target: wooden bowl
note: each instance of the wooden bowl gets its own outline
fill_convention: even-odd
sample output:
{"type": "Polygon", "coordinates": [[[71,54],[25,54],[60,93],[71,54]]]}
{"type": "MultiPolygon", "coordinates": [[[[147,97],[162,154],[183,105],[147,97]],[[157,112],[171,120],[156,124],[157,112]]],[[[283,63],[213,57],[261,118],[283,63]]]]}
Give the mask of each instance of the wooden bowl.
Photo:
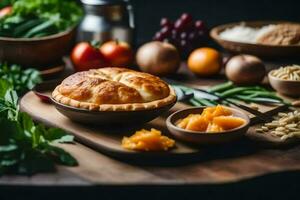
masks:
{"type": "Polygon", "coordinates": [[[67,55],[73,46],[75,41],[76,28],[75,27],[71,29],[57,34],[39,38],[18,38],[0,37],[0,61],[3,62],[3,61],[16,64],[19,64],[25,67],[34,67],[40,69],[44,69],[50,66],[56,66],[62,63],[62,56],[67,55]]]}
{"type": "Polygon", "coordinates": [[[278,92],[285,95],[293,97],[299,97],[300,95],[300,81],[285,80],[281,79],[278,78],[273,76],[272,73],[275,70],[273,70],[268,73],[268,76],[270,84],[274,90],[275,89],[278,92]]]}
{"type": "Polygon", "coordinates": [[[219,34],[226,29],[239,25],[242,23],[250,27],[260,27],[271,24],[288,23],[292,23],[294,22],[280,21],[255,21],[251,22],[240,22],[227,24],[218,26],[214,28],[210,31],[210,36],[221,46],[225,49],[231,52],[236,53],[241,53],[250,54],[262,57],[274,57],[278,56],[285,57],[294,57],[299,56],[300,52],[300,45],[271,45],[253,44],[240,42],[236,42],[222,39],[220,38],[219,34]]]}
{"type": "Polygon", "coordinates": [[[138,126],[145,123],[150,121],[161,115],[175,105],[176,101],[162,107],[154,109],[143,110],[137,111],[92,111],[85,109],[76,108],[59,103],[55,99],[51,98],[51,100],[54,105],[59,112],[67,117],[72,120],[81,123],[99,125],[103,126],[120,125],[133,125],[138,126]]]}
{"type": "Polygon", "coordinates": [[[228,109],[233,113],[233,116],[239,117],[245,120],[247,122],[241,126],[234,129],[229,130],[217,133],[211,133],[196,131],[187,130],[177,127],[175,124],[178,120],[186,117],[190,114],[198,114],[202,112],[205,107],[194,107],[196,108],[191,108],[180,110],[174,113],[168,117],[166,122],[168,129],[173,136],[178,139],[189,143],[196,144],[206,145],[227,143],[238,139],[244,135],[247,131],[249,127],[250,120],[247,114],[237,109],[226,107],[228,109]]]}

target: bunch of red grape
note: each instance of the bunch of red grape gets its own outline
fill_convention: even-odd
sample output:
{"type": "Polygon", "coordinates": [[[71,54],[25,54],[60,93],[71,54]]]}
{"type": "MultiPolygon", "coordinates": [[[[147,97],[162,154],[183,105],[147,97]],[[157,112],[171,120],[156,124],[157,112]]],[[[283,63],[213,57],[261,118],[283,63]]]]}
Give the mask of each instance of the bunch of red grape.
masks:
{"type": "Polygon", "coordinates": [[[167,18],[162,18],[160,23],[161,29],[157,32],[153,38],[153,40],[167,42],[172,44],[177,47],[177,48],[184,57],[187,57],[191,51],[205,44],[207,40],[207,30],[205,25],[203,21],[199,20],[194,21],[191,15],[187,13],[183,13],[180,18],[179,18],[173,23],[167,18]]]}

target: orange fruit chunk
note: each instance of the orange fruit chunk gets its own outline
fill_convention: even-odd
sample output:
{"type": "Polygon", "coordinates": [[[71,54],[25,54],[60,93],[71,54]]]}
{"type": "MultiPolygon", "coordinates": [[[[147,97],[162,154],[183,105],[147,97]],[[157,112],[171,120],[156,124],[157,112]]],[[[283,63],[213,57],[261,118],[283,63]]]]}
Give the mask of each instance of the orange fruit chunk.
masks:
{"type": "MultiPolygon", "coordinates": [[[[190,120],[194,115],[195,114],[191,114],[186,117],[177,121],[176,124],[177,127],[184,129],[186,129],[187,126],[190,120]]],[[[200,114],[199,115],[200,117],[200,114]]]]}
{"type": "Polygon", "coordinates": [[[228,130],[236,128],[244,124],[245,124],[245,120],[241,118],[237,117],[229,116],[218,116],[213,119],[213,124],[215,124],[220,127],[224,129],[224,130],[228,130]]]}
{"type": "Polygon", "coordinates": [[[204,117],[200,115],[195,115],[190,118],[188,123],[186,127],[187,130],[198,131],[205,131],[207,128],[208,124],[208,120],[204,117]]]}
{"type": "Polygon", "coordinates": [[[228,109],[223,106],[219,105],[218,104],[215,108],[214,113],[213,111],[213,115],[214,117],[223,116],[228,116],[232,114],[232,112],[228,109]]]}
{"type": "Polygon", "coordinates": [[[195,131],[216,132],[221,132],[225,130],[228,130],[236,128],[242,125],[246,122],[244,119],[237,117],[232,116],[232,111],[227,108],[223,106],[219,105],[218,105],[214,107],[208,107],[203,110],[201,114],[191,114],[184,118],[179,120],[176,122],[176,126],[183,129],[195,131]]]}
{"type": "Polygon", "coordinates": [[[218,126],[217,124],[211,123],[210,123],[207,128],[206,131],[207,132],[220,132],[224,131],[222,127],[218,126]]]}
{"type": "Polygon", "coordinates": [[[152,128],[150,131],[148,130],[143,129],[135,132],[135,134],[130,137],[124,137],[122,141],[122,147],[130,150],[149,151],[160,151],[164,150],[165,151],[169,149],[170,148],[174,147],[175,143],[175,141],[167,137],[162,135],[160,131],[152,128]]]}

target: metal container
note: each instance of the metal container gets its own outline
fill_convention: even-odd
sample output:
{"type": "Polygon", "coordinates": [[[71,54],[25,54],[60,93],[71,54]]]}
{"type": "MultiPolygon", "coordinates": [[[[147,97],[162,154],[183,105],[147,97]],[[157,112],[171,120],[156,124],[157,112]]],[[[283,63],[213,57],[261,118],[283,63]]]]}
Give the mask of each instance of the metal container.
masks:
{"type": "Polygon", "coordinates": [[[96,40],[101,43],[110,40],[118,39],[118,40],[127,42],[133,46],[134,46],[133,35],[135,26],[134,21],[133,7],[128,1],[122,0],[80,0],[83,4],[85,12],[85,15],[79,27],[78,32],[77,41],[89,41],[96,40]]]}

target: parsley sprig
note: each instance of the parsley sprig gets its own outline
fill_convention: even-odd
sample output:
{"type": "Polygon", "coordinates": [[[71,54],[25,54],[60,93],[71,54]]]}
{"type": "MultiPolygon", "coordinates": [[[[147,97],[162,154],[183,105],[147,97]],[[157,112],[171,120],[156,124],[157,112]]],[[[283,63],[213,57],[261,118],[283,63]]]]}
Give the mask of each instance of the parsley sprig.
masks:
{"type": "Polygon", "coordinates": [[[55,143],[73,142],[73,136],[66,134],[63,130],[56,128],[47,128],[42,124],[36,124],[28,114],[20,111],[18,103],[18,93],[23,92],[29,89],[40,80],[39,76],[37,71],[33,69],[22,71],[19,66],[15,66],[16,69],[4,70],[7,72],[3,73],[0,69],[0,152],[0,173],[10,173],[31,174],[39,172],[46,172],[55,170],[55,163],[71,166],[74,166],[78,164],[76,160],[67,152],[61,148],[55,146],[55,143]]]}

